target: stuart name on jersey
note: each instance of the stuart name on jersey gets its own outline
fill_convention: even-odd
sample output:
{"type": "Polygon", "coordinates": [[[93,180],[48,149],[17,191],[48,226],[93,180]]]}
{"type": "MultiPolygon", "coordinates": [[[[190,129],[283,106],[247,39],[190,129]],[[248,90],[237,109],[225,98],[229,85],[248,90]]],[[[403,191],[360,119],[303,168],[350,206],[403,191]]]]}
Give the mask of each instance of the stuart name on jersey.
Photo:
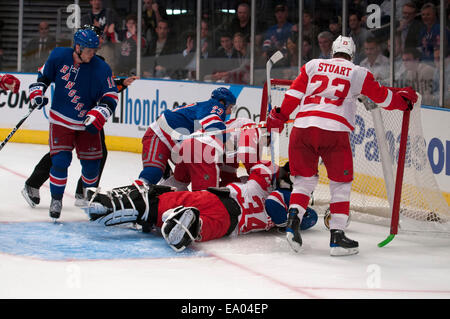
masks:
{"type": "Polygon", "coordinates": [[[348,77],[350,72],[352,69],[353,68],[327,63],[322,62],[320,63],[319,64],[318,71],[321,72],[327,72],[337,74],[344,75],[347,77],[348,77]]]}
{"type": "Polygon", "coordinates": [[[96,56],[94,56],[90,63],[83,63],[79,65],[74,65],[73,56],[73,49],[69,48],[55,48],[50,55],[47,61],[39,71],[39,77],[42,76],[50,81],[55,83],[55,89],[50,112],[50,122],[58,124],[76,130],[85,130],[83,122],[88,111],[94,107],[98,102],[106,104],[114,112],[118,99],[117,89],[115,85],[110,67],[101,59],[96,56]]]}

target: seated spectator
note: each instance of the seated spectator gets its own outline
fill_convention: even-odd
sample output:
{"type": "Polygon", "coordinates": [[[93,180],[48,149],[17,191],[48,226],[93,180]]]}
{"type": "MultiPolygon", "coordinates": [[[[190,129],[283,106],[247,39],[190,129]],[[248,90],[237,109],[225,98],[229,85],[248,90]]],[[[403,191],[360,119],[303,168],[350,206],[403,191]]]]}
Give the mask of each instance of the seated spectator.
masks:
{"type": "Polygon", "coordinates": [[[237,53],[237,57],[238,67],[232,70],[223,72],[217,72],[212,75],[211,78],[212,81],[218,81],[230,83],[248,84],[250,79],[250,51],[248,45],[247,39],[244,35],[240,33],[236,33],[233,37],[233,46],[237,53]]]}
{"type": "Polygon", "coordinates": [[[323,31],[317,36],[320,52],[318,58],[323,59],[329,59],[332,57],[331,54],[332,44],[334,40],[333,34],[331,32],[327,31],[323,31]]]}
{"type": "Polygon", "coordinates": [[[264,38],[263,46],[263,50],[262,54],[266,60],[274,53],[278,50],[281,50],[286,44],[287,40],[291,34],[293,25],[287,21],[288,15],[288,8],[285,4],[280,4],[275,7],[275,16],[277,23],[269,28],[266,32],[264,38]]]}
{"type": "Polygon", "coordinates": [[[250,39],[251,29],[251,24],[250,19],[251,15],[249,3],[243,2],[238,5],[236,12],[236,16],[232,20],[230,24],[227,29],[232,35],[237,34],[235,33],[240,33],[247,37],[247,41],[251,40],[250,39]]]}
{"type": "MultiPolygon", "coordinates": [[[[119,48],[117,56],[118,59],[117,64],[115,69],[116,75],[122,75],[127,76],[136,72],[137,46],[137,18],[135,14],[131,14],[126,17],[126,30],[122,30],[116,34],[115,32],[111,38],[112,43],[117,43],[119,48]]],[[[146,43],[145,39],[141,35],[141,55],[146,49],[146,43]]]]}
{"type": "Polygon", "coordinates": [[[50,53],[56,46],[56,38],[49,34],[49,25],[47,21],[43,21],[39,23],[39,35],[31,39],[25,47],[23,51],[24,62],[24,66],[23,68],[24,72],[36,72],[46,61],[50,53]]]}
{"type": "Polygon", "coordinates": [[[100,28],[104,31],[106,37],[106,41],[110,41],[116,31],[116,26],[120,25],[117,15],[113,9],[109,8],[103,8],[103,0],[89,0],[91,7],[91,11],[85,15],[81,17],[81,25],[92,25],[96,26],[100,28]]]}
{"type": "Polygon", "coordinates": [[[353,12],[349,14],[348,23],[350,31],[348,36],[352,37],[356,47],[356,51],[355,56],[353,62],[358,65],[365,57],[364,50],[364,44],[367,38],[371,36],[371,32],[362,26],[361,14],[357,12],[353,12]]]}
{"type": "Polygon", "coordinates": [[[433,103],[433,84],[434,68],[427,64],[420,61],[420,51],[414,48],[406,48],[402,55],[402,59],[404,66],[404,72],[399,75],[399,79],[395,86],[398,87],[403,87],[410,86],[422,95],[422,103],[430,105],[433,103]]]}
{"type": "Polygon", "coordinates": [[[319,33],[320,33],[319,28],[314,22],[314,18],[310,11],[304,11],[303,14],[303,21],[302,25],[303,29],[303,36],[308,38],[312,40],[313,51],[313,55],[317,57],[318,47],[318,39],[317,37],[319,33]]]}
{"type": "Polygon", "coordinates": [[[144,26],[143,25],[142,33],[149,44],[156,36],[156,30],[158,22],[162,20],[168,20],[168,15],[167,15],[165,7],[156,1],[152,0],[143,0],[142,13],[142,18],[144,26]]]}
{"type": "Polygon", "coordinates": [[[428,63],[432,64],[433,60],[434,48],[439,46],[440,29],[440,25],[437,18],[435,5],[431,3],[427,3],[422,6],[421,11],[421,16],[423,25],[420,30],[419,37],[419,44],[421,51],[421,60],[428,63]]]}
{"type": "Polygon", "coordinates": [[[400,34],[401,44],[401,49],[403,50],[406,48],[417,48],[419,41],[419,35],[422,25],[420,21],[416,19],[418,13],[417,8],[414,2],[409,2],[404,4],[401,11],[402,17],[396,30],[400,34]]]}
{"type": "MultiPolygon", "coordinates": [[[[214,45],[209,33],[209,26],[206,20],[201,21],[200,41],[201,59],[205,59],[212,55],[214,51],[214,45]]],[[[183,51],[183,56],[187,57],[186,56],[195,54],[195,39],[191,37],[188,37],[186,47],[183,51]]]]}
{"type": "Polygon", "coordinates": [[[144,68],[144,72],[149,72],[143,75],[148,77],[150,76],[159,78],[164,77],[170,77],[175,65],[169,61],[173,55],[177,53],[177,48],[174,39],[169,37],[170,31],[170,27],[168,21],[162,20],[158,22],[156,29],[156,37],[148,44],[148,48],[146,52],[146,57],[151,57],[151,59],[147,59],[147,62],[143,62],[144,68]]]}
{"type": "Polygon", "coordinates": [[[340,15],[335,17],[332,17],[329,22],[328,31],[332,33],[333,35],[333,41],[340,35],[342,34],[342,24],[340,15]]]}
{"type": "Polygon", "coordinates": [[[218,49],[216,51],[214,55],[215,58],[227,58],[225,59],[237,58],[237,51],[234,49],[233,42],[231,34],[227,33],[223,33],[220,37],[220,45],[218,49]]]}
{"type": "Polygon", "coordinates": [[[366,58],[360,62],[360,66],[367,68],[374,76],[375,80],[386,86],[389,84],[389,76],[390,72],[389,65],[389,59],[381,53],[381,48],[379,43],[375,37],[371,37],[365,40],[364,46],[364,50],[366,58]]]}

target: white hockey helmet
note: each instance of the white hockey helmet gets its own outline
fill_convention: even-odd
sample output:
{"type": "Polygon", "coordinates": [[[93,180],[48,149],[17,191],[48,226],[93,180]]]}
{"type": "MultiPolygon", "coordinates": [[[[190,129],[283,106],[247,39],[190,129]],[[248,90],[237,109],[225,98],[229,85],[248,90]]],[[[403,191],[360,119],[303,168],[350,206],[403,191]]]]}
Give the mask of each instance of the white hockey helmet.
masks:
{"type": "Polygon", "coordinates": [[[343,53],[348,54],[351,58],[352,62],[354,57],[356,49],[353,39],[350,37],[340,36],[333,42],[332,47],[332,55],[333,57],[335,53],[343,53]]]}

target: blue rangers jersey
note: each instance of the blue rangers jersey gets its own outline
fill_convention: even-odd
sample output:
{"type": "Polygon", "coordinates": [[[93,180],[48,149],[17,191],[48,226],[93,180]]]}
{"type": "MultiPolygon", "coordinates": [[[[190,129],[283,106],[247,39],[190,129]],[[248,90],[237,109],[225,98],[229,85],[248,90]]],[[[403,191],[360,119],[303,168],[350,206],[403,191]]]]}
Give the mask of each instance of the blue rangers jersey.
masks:
{"type": "MultiPolygon", "coordinates": [[[[210,100],[182,106],[173,110],[165,110],[160,116],[157,121],[153,122],[150,127],[165,144],[171,149],[178,141],[182,140],[183,136],[187,136],[200,129],[207,131],[225,130],[225,115],[226,107],[217,100],[211,98],[210,100]]],[[[222,135],[218,136],[215,137],[220,140],[222,135]]]]}
{"type": "Polygon", "coordinates": [[[115,111],[118,99],[117,89],[112,76],[112,72],[108,64],[100,58],[95,55],[89,63],[74,64],[73,55],[73,48],[57,47],[51,53],[47,61],[39,70],[38,81],[46,83],[48,86],[51,82],[55,82],[55,89],[49,115],[50,123],[61,125],[74,130],[85,130],[83,122],[88,112],[99,103],[107,105],[110,109],[111,113],[115,111]]]}

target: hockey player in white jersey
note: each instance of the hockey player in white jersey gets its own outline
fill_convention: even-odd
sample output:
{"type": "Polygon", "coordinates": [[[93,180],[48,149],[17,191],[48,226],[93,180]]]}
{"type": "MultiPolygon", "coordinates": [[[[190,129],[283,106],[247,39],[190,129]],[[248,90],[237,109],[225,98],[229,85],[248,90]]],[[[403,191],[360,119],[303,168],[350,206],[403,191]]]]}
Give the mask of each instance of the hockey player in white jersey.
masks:
{"type": "Polygon", "coordinates": [[[350,37],[339,36],[332,44],[332,59],[314,59],[305,64],[287,92],[281,106],[273,108],[269,115],[267,122],[268,130],[282,130],[291,113],[299,106],[289,141],[289,159],[293,184],[293,192],[290,199],[289,213],[286,236],[289,243],[295,252],[301,251],[302,241],[298,226],[307,208],[311,194],[318,182],[318,159],[322,157],[330,182],[330,254],[334,256],[354,254],[358,253],[358,243],[346,237],[344,231],[349,214],[350,191],[353,178],[353,161],[349,138],[350,133],[354,128],[357,97],[361,94],[367,96],[381,107],[390,110],[410,110],[417,99],[417,93],[411,88],[390,88],[382,86],[376,81],[370,71],[352,63],[355,52],[355,45],[350,37]]]}

